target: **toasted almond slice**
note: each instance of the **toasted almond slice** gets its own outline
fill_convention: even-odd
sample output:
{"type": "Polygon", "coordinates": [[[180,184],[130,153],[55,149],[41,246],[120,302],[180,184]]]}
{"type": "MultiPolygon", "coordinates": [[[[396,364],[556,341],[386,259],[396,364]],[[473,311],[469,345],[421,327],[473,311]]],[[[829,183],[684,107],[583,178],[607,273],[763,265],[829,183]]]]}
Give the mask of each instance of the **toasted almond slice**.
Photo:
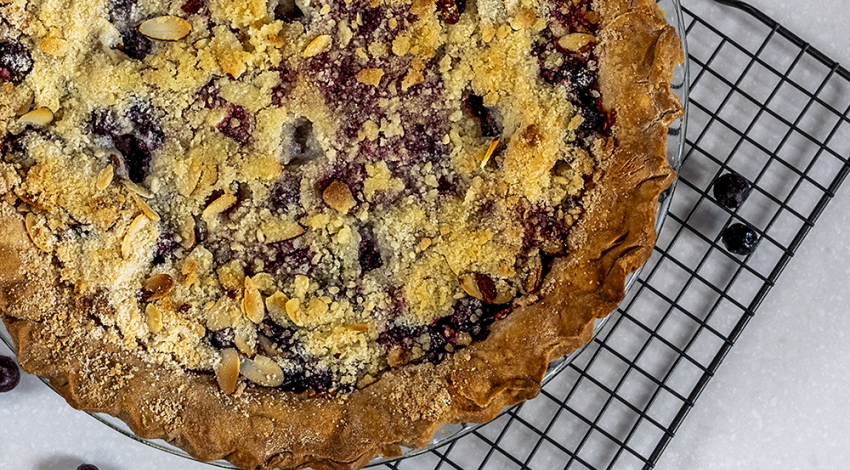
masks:
{"type": "Polygon", "coordinates": [[[480,166],[481,169],[484,169],[493,154],[499,143],[501,139],[499,136],[490,142],[489,146],[482,159],[480,166]]]}
{"type": "Polygon", "coordinates": [[[300,318],[299,314],[300,308],[300,300],[296,298],[287,301],[285,305],[285,310],[291,321],[292,321],[298,325],[300,325],[300,318]]]}
{"type": "Polygon", "coordinates": [[[191,32],[192,28],[191,24],[185,19],[174,16],[167,15],[147,20],[141,23],[138,30],[142,34],[153,39],[168,41],[174,41],[179,40],[185,37],[191,32]]]}
{"type": "Polygon", "coordinates": [[[147,224],[150,220],[145,214],[139,214],[131,223],[123,239],[121,249],[122,258],[126,260],[129,258],[133,247],[133,242],[135,237],[147,224]]]}
{"type": "Polygon", "coordinates": [[[577,52],[579,51],[587,45],[595,43],[596,39],[594,35],[582,33],[570,33],[558,39],[558,46],[566,51],[577,52]]]}
{"type": "Polygon", "coordinates": [[[539,286],[542,279],[542,262],[541,257],[539,255],[530,257],[527,265],[523,269],[520,276],[520,289],[523,294],[527,294],[534,291],[539,286]]]}
{"type": "Polygon", "coordinates": [[[161,310],[153,303],[148,303],[145,310],[146,319],[146,323],[149,329],[153,333],[159,333],[162,329],[163,323],[161,310]]]}
{"type": "Polygon", "coordinates": [[[257,355],[253,360],[246,358],[241,358],[241,371],[243,376],[250,381],[262,386],[269,387],[276,387],[281,385],[284,379],[283,372],[279,365],[269,357],[261,355],[257,355]]]}
{"type": "Polygon", "coordinates": [[[227,193],[219,197],[210,203],[204,210],[201,217],[206,220],[214,217],[232,206],[236,203],[238,199],[235,195],[227,193]]]}
{"type": "Polygon", "coordinates": [[[250,356],[256,354],[256,342],[251,340],[249,337],[249,332],[255,334],[256,330],[252,328],[248,329],[240,327],[235,329],[233,341],[239,351],[244,354],[250,356]]]}
{"type": "Polygon", "coordinates": [[[288,313],[287,315],[286,305],[289,299],[286,295],[279,291],[278,291],[265,299],[266,308],[272,320],[280,324],[284,324],[288,319],[288,313]]]}
{"type": "Polygon", "coordinates": [[[54,113],[48,108],[44,107],[40,107],[25,114],[18,119],[17,123],[24,125],[45,126],[51,123],[54,118],[54,113]]]}
{"type": "Polygon", "coordinates": [[[257,324],[261,323],[265,316],[265,305],[261,294],[249,277],[246,277],[244,293],[242,301],[242,311],[248,319],[257,324]]]}
{"type": "Polygon", "coordinates": [[[69,50],[69,46],[67,41],[61,38],[56,38],[55,37],[46,39],[39,44],[39,48],[44,52],[51,55],[58,57],[64,56],[69,50]]]}
{"type": "Polygon", "coordinates": [[[50,242],[49,241],[51,235],[46,235],[43,228],[39,227],[37,218],[35,214],[30,212],[25,215],[25,228],[33,243],[43,252],[50,252],[53,250],[50,242]]]}
{"type": "Polygon", "coordinates": [[[509,302],[515,297],[516,293],[514,289],[508,284],[501,281],[497,283],[489,275],[477,273],[467,273],[459,276],[459,282],[463,290],[471,296],[490,304],[503,304],[509,302]]]}
{"type": "Polygon", "coordinates": [[[318,36],[308,44],[302,53],[302,58],[307,58],[312,57],[327,51],[330,47],[332,42],[331,36],[327,35],[318,36]]]}
{"type": "Polygon", "coordinates": [[[39,203],[32,197],[17,188],[14,192],[17,197],[26,203],[34,208],[44,211],[45,210],[50,210],[50,207],[39,203]]]}
{"type": "Polygon", "coordinates": [[[345,328],[353,331],[360,332],[368,332],[369,330],[369,325],[365,324],[355,324],[353,325],[346,325],[345,328]]]}
{"type": "Polygon", "coordinates": [[[241,314],[238,309],[236,301],[226,296],[224,296],[207,308],[206,317],[206,324],[209,329],[213,331],[218,331],[227,328],[232,328],[237,324],[241,314]]]}
{"type": "Polygon", "coordinates": [[[114,177],[114,168],[112,164],[109,164],[108,166],[99,172],[98,177],[96,183],[96,188],[98,191],[102,191],[108,187],[111,183],[114,177]]]}
{"type": "Polygon", "coordinates": [[[348,185],[340,181],[334,181],[323,191],[322,195],[324,202],[334,209],[343,214],[347,213],[350,210],[357,204],[348,185]]]}
{"type": "Polygon", "coordinates": [[[240,370],[240,364],[238,352],[233,348],[227,348],[221,351],[221,361],[215,365],[214,370],[217,382],[222,391],[226,394],[230,395],[234,393],[237,386],[240,370]]]}
{"type": "Polygon", "coordinates": [[[142,298],[147,301],[152,301],[160,299],[166,296],[174,286],[174,280],[169,274],[158,274],[148,279],[142,286],[142,298]]]}
{"type": "Polygon", "coordinates": [[[153,221],[157,222],[161,220],[159,215],[155,212],[137,195],[134,193],[131,195],[137,205],[144,214],[153,221]]]}
{"type": "Polygon", "coordinates": [[[139,196],[146,199],[149,199],[153,197],[153,194],[147,189],[129,180],[125,180],[121,182],[127,189],[139,196]]]}

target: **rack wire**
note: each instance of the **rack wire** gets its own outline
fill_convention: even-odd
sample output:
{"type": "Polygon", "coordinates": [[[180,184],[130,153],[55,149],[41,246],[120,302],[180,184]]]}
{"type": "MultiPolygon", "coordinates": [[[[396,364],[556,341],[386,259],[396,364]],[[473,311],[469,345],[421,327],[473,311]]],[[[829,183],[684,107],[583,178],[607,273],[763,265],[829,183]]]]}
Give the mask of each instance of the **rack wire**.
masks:
{"type": "Polygon", "coordinates": [[[575,469],[652,468],[780,275],[850,171],[850,72],[753,7],[734,0],[714,0],[729,7],[721,9],[707,0],[694,0],[683,11],[689,46],[691,81],[689,131],[678,186],[655,251],[629,295],[591,344],[533,400],[512,408],[495,421],[428,453],[380,465],[392,469],[575,469]],[[710,192],[715,177],[732,170],[753,181],[753,192],[741,209],[729,210],[717,203],[710,192]],[[729,253],[719,241],[723,229],[736,221],[753,226],[761,240],[754,254],[744,257],[729,253]],[[706,10],[724,15],[722,29],[707,17],[706,10]]]}

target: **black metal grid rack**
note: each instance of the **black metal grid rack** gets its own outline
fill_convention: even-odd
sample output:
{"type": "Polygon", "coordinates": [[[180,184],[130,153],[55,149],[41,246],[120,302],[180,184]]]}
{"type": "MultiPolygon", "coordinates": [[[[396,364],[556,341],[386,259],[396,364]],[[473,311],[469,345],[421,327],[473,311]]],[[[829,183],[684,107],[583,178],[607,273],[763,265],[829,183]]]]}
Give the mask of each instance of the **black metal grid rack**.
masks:
{"type": "Polygon", "coordinates": [[[715,0],[732,8],[719,9],[712,2],[692,0],[683,10],[690,51],[691,91],[689,130],[678,186],[655,251],[629,295],[593,342],[559,375],[544,388],[538,398],[508,410],[499,419],[443,447],[418,456],[381,465],[393,469],[511,469],[652,468],[705,387],[850,170],[850,73],[789,31],[751,6],[732,0],[715,0]],[[716,203],[710,191],[713,179],[732,169],[755,183],[753,193],[741,208],[732,212],[716,203]],[[754,227],[762,240],[754,254],[744,257],[729,253],[719,241],[723,228],[739,220],[754,227]],[[723,30],[699,12],[700,8],[725,16],[723,30]]]}

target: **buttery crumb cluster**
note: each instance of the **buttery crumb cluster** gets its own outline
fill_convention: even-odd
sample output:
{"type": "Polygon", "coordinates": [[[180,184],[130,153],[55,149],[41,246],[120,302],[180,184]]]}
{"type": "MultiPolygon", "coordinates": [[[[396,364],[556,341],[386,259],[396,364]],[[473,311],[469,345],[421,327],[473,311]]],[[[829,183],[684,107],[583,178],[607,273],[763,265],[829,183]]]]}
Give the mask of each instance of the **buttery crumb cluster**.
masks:
{"type": "Polygon", "coordinates": [[[594,178],[594,150],[611,125],[597,88],[595,47],[598,15],[582,0],[436,0],[161,0],[5,0],[0,7],[0,198],[18,207],[34,245],[53,255],[64,282],[105,307],[85,314],[126,348],[155,361],[176,363],[189,370],[214,374],[224,393],[237,393],[249,383],[296,392],[344,392],[369,385],[384,369],[422,360],[438,363],[457,350],[487,337],[490,324],[509,314],[514,300],[538,290],[550,260],[567,252],[567,233],[583,212],[585,188],[594,178]]]}

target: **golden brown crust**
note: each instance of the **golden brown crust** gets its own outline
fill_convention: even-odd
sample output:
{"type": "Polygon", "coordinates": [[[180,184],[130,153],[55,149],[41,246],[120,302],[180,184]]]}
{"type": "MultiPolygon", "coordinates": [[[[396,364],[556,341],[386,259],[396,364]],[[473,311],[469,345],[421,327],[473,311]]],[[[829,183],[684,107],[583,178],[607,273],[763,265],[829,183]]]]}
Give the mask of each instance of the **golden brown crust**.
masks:
{"type": "Polygon", "coordinates": [[[213,376],[150,363],[99,336],[81,334],[78,325],[66,324],[67,337],[59,338],[54,322],[73,321],[74,316],[62,314],[69,309],[99,310],[110,307],[76,297],[72,289],[58,283],[57,267],[27,240],[24,218],[5,202],[0,202],[0,309],[14,341],[19,360],[25,371],[48,378],[52,386],[75,408],[112,414],[125,421],[139,437],[166,439],[201,460],[226,459],[245,469],[298,468],[309,466],[319,469],[357,469],[379,454],[397,456],[401,446],[423,447],[445,423],[481,422],[493,419],[503,407],[537,396],[548,362],[589,342],[594,320],[610,313],[623,297],[625,277],[648,259],[655,241],[654,224],[658,196],[675,177],[666,160],[666,131],[682,109],[669,89],[673,68],[683,59],[677,37],[652,0],[596,2],[602,20],[598,49],[600,61],[599,80],[605,107],[617,115],[611,138],[598,143],[597,153],[605,157],[589,195],[593,203],[571,233],[572,245],[584,246],[555,261],[537,298],[494,324],[490,336],[436,365],[411,365],[385,372],[376,383],[345,396],[323,397],[279,393],[254,386],[231,398],[221,393],[213,376]]]}

